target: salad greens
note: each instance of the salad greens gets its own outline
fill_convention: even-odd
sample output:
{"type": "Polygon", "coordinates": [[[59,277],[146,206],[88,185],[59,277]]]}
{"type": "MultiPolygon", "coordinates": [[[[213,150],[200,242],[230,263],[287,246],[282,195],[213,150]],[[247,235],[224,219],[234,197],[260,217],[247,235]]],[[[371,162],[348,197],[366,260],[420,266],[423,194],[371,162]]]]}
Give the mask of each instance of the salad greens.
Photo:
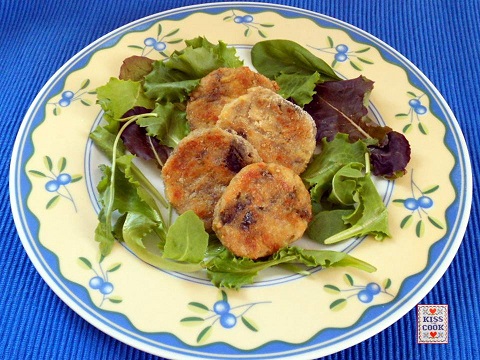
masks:
{"type": "Polygon", "coordinates": [[[341,80],[329,65],[321,59],[315,56],[301,45],[289,40],[270,40],[259,42],[254,45],[251,52],[252,62],[253,66],[261,73],[267,77],[276,80],[280,87],[279,93],[286,98],[292,98],[298,105],[302,106],[312,101],[315,85],[320,82],[335,80],[341,80]]]}
{"type": "Polygon", "coordinates": [[[322,152],[316,155],[302,175],[303,180],[309,184],[315,214],[307,230],[307,234],[311,239],[326,244],[331,244],[354,237],[370,234],[375,235],[375,239],[382,240],[389,235],[387,210],[372,180],[370,172],[366,146],[364,142],[358,141],[352,144],[348,140],[348,135],[339,133],[330,143],[324,137],[322,152]]]}
{"type": "Polygon", "coordinates": [[[368,143],[371,155],[372,171],[375,175],[391,179],[397,178],[405,174],[407,165],[410,159],[410,147],[408,141],[403,134],[393,131],[390,127],[378,125],[367,116],[368,110],[369,95],[373,88],[373,82],[360,75],[357,79],[341,80],[325,62],[317,58],[305,48],[289,40],[267,40],[255,44],[252,49],[252,63],[259,72],[279,83],[280,87],[280,94],[301,106],[312,116],[317,126],[317,141],[321,141],[325,136],[330,141],[338,133],[347,133],[352,141],[362,139],[368,143]]]}
{"type": "MultiPolygon", "coordinates": [[[[256,260],[236,257],[221,244],[214,234],[207,234],[200,218],[192,211],[185,212],[173,221],[171,205],[136,165],[135,157],[154,161],[160,169],[170,153],[189,132],[185,109],[189,94],[198,84],[201,78],[219,67],[238,67],[243,65],[234,48],[220,41],[214,45],[201,36],[185,42],[186,46],[183,50],[175,51],[164,61],[157,61],[137,56],[128,57],[121,66],[119,78],[112,78],[97,90],[98,104],[103,108],[105,121],[89,135],[97,147],[112,160],[110,165],[100,165],[102,177],[97,187],[101,208],[95,233],[102,255],[109,255],[116,240],[124,242],[138,257],[151,264],[166,270],[188,272],[205,270],[212,283],[220,287],[237,288],[252,283],[259,272],[273,266],[281,266],[306,275],[311,268],[349,266],[369,272],[375,271],[375,267],[345,253],[328,250],[308,250],[293,246],[286,247],[267,258],[256,260]]],[[[341,98],[337,113],[329,118],[334,124],[327,125],[325,119],[315,119],[318,124],[323,121],[329,129],[329,135],[317,139],[321,152],[315,156],[301,177],[310,191],[315,215],[306,232],[312,240],[324,244],[336,243],[356,236],[371,234],[379,241],[389,236],[386,209],[373,183],[370,162],[370,146],[380,144],[373,136],[359,136],[352,142],[351,131],[338,125],[349,109],[360,113],[354,127],[364,129],[365,109],[371,82],[362,78],[357,82],[339,86],[352,88],[348,95],[356,94],[354,99],[341,98]]],[[[281,94],[303,106],[313,106],[312,112],[326,113],[317,105],[329,97],[328,91],[318,86],[345,82],[324,62],[296,43],[284,40],[271,40],[258,43],[252,48],[252,61],[258,71],[278,82],[281,94]]],[[[381,159],[389,158],[389,148],[383,148],[376,154],[381,159]]],[[[389,129],[382,129],[385,133],[390,134],[389,129]]]]}

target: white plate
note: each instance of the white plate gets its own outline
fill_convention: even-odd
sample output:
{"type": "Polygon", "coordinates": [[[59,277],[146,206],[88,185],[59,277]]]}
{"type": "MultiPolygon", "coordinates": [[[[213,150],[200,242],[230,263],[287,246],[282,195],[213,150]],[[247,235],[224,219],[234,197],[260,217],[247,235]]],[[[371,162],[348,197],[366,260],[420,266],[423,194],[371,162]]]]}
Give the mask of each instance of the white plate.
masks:
{"type": "Polygon", "coordinates": [[[24,119],[15,143],[10,172],[11,205],[17,228],[26,251],[40,274],[59,297],[81,316],[106,333],[130,345],[159,356],[177,358],[314,358],[334,353],[367,339],[399,319],[429,292],[449,266],[462,240],[470,212],[472,185],[469,155],[457,121],[438,91],[416,67],[390,47],[369,34],[341,21],[308,11],[285,6],[255,3],[215,3],[175,9],[141,19],[111,32],[77,54],[51,78],[36,98],[24,119]],[[139,260],[124,247],[116,243],[111,255],[101,259],[93,236],[98,208],[95,194],[96,166],[101,160],[87,136],[102,117],[93,91],[117,74],[124,57],[141,55],[159,59],[184,45],[182,40],[204,36],[212,42],[220,40],[237,47],[248,64],[249,49],[256,41],[278,38],[294,40],[331,64],[338,73],[347,78],[363,75],[375,82],[370,110],[375,119],[406,135],[412,146],[412,159],[406,176],[394,182],[383,183],[384,200],[388,207],[392,238],[380,243],[368,238],[353,240],[342,245],[344,250],[377,266],[377,272],[369,274],[354,270],[335,268],[319,271],[307,277],[274,271],[254,284],[239,291],[220,290],[211,285],[202,274],[192,275],[161,271],[139,260]],[[227,326],[213,310],[213,304],[221,298],[228,302],[236,321],[227,326]],[[109,283],[102,294],[90,280],[96,276],[109,283]],[[424,206],[413,210],[404,199],[418,199],[423,196],[424,206]],[[166,48],[161,53],[143,42],[150,37],[166,48]],[[372,283],[377,284],[381,292],[358,295],[372,283]],[[59,188],[54,180],[61,175],[65,182],[59,188]]]}

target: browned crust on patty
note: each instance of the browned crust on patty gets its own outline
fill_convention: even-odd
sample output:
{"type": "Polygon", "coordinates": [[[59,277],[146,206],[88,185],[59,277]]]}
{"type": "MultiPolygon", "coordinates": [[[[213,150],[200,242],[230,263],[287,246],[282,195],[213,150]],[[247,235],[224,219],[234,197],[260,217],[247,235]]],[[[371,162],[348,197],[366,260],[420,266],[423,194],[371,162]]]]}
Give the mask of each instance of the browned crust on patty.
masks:
{"type": "Polygon", "coordinates": [[[192,92],[186,107],[187,118],[191,129],[196,129],[214,126],[224,105],[234,99],[246,93],[249,88],[259,86],[265,87],[274,91],[279,89],[278,85],[273,81],[260,74],[253,71],[246,67],[241,67],[237,68],[220,68],[214,71],[202,78],[199,85],[192,92]]]}
{"type": "Polygon", "coordinates": [[[241,96],[225,105],[219,116],[217,126],[230,131],[234,131],[252,144],[257,150],[263,161],[277,163],[290,168],[298,174],[304,171],[312,157],[316,146],[316,126],[310,115],[301,108],[272,91],[263,87],[256,87],[248,89],[247,94],[241,96]]]}
{"type": "Polygon", "coordinates": [[[207,231],[211,230],[212,219],[215,205],[232,178],[237,173],[245,166],[254,162],[262,161],[256,150],[246,141],[240,137],[218,128],[212,128],[192,131],[188,136],[181,140],[178,146],[167,160],[162,170],[165,187],[166,196],[178,213],[182,213],[188,210],[193,210],[204,222],[207,231]]]}
{"type": "Polygon", "coordinates": [[[310,195],[299,176],[290,169],[278,164],[259,162],[245,167],[233,178],[216,205],[214,214],[213,229],[224,246],[237,256],[256,259],[270,255],[300,238],[306,229],[312,215],[310,195]]]}

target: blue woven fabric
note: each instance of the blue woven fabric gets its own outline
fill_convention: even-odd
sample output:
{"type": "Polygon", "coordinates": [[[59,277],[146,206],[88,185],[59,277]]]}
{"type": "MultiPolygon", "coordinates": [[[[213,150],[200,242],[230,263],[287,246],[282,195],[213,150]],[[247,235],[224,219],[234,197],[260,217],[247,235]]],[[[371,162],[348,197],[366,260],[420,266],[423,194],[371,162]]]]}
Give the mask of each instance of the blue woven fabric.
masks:
{"type": "MultiPolygon", "coordinates": [[[[159,359],[154,356],[133,348],[106,335],[85,321],[61,301],[40,277],[23,249],[15,228],[9,205],[8,182],[9,166],[13,144],[22,119],[37,93],[52,75],[71,57],[94,40],[124,24],[151,14],[181,6],[203,3],[196,0],[167,0],[163,1],[141,0],[51,0],[33,1],[1,0],[0,5],[0,114],[2,121],[0,163],[2,170],[0,178],[0,209],[3,218],[0,224],[0,359],[159,359]]],[[[305,0],[271,1],[271,3],[294,6],[332,16],[365,30],[390,45],[413,62],[433,83],[444,97],[456,116],[469,146],[474,176],[474,189],[478,188],[480,133],[477,119],[480,114],[478,48],[480,41],[480,1],[436,0],[353,0],[331,1],[305,0]]],[[[351,359],[428,359],[443,360],[480,359],[480,343],[478,332],[480,321],[480,254],[478,250],[479,212],[479,195],[474,191],[471,218],[464,240],[453,262],[440,281],[420,303],[427,304],[448,304],[450,319],[450,342],[442,345],[416,344],[416,314],[414,308],[393,325],[362,343],[327,357],[328,360],[351,359]]]]}

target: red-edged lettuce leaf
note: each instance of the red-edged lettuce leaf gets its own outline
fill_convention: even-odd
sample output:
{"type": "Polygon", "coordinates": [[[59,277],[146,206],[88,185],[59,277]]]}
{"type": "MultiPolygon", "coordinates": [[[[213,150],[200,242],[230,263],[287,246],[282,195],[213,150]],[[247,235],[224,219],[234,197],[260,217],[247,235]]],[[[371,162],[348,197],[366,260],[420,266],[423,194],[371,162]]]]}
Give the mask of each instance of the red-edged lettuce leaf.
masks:
{"type": "MultiPolygon", "coordinates": [[[[132,122],[122,133],[121,138],[127,150],[139,157],[145,160],[155,160],[161,164],[164,164],[171,152],[170,148],[162,144],[154,137],[148,135],[146,129],[132,122]]],[[[136,107],[125,113],[124,118],[136,115],[150,113],[152,110],[141,107],[136,107]]]]}
{"type": "Polygon", "coordinates": [[[372,161],[373,173],[388,178],[395,178],[404,174],[407,165],[410,159],[410,147],[406,138],[398,133],[388,137],[393,131],[390,127],[378,125],[367,116],[368,112],[367,106],[370,93],[373,88],[373,81],[361,76],[354,79],[325,82],[317,85],[315,89],[316,93],[310,103],[303,108],[312,115],[317,127],[317,142],[324,138],[330,141],[334,139],[337,133],[347,133],[351,142],[359,140],[366,140],[369,145],[370,152],[375,154],[372,161]]]}
{"type": "Polygon", "coordinates": [[[403,176],[406,172],[406,166],[410,160],[411,154],[410,144],[404,135],[395,131],[390,131],[386,136],[387,140],[382,143],[382,146],[369,146],[370,158],[372,165],[372,173],[377,176],[382,176],[388,179],[394,179],[403,176]]]}
{"type": "MultiPolygon", "coordinates": [[[[362,76],[355,79],[325,82],[317,85],[315,89],[316,93],[311,103],[307,104],[304,109],[311,114],[317,126],[317,141],[327,137],[328,142],[334,138],[337,133],[345,133],[349,135],[351,141],[372,137],[367,130],[370,127],[380,127],[367,118],[368,110],[366,106],[369,95],[373,88],[373,82],[362,76]]],[[[375,137],[379,140],[383,139],[383,135],[381,138],[375,137]]]]}
{"type": "Polygon", "coordinates": [[[119,75],[119,79],[124,80],[143,81],[146,75],[150,73],[153,69],[154,60],[143,56],[132,56],[125,59],[121,65],[119,75]]]}

